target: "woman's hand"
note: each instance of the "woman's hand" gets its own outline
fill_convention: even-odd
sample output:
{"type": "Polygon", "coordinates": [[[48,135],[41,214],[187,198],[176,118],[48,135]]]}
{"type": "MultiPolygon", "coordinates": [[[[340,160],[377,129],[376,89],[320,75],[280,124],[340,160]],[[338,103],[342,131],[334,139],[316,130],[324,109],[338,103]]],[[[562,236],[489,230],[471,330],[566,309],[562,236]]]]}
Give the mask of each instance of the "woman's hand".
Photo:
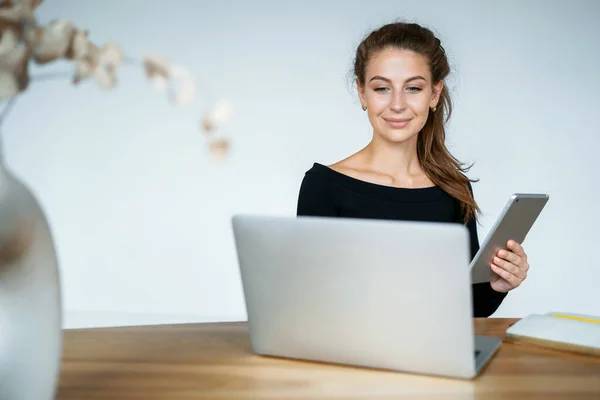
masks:
{"type": "Polygon", "coordinates": [[[507,292],[519,286],[526,278],[530,266],[527,260],[527,256],[522,246],[511,239],[507,244],[508,249],[500,249],[492,260],[491,269],[496,275],[492,276],[491,285],[496,292],[507,292]]]}

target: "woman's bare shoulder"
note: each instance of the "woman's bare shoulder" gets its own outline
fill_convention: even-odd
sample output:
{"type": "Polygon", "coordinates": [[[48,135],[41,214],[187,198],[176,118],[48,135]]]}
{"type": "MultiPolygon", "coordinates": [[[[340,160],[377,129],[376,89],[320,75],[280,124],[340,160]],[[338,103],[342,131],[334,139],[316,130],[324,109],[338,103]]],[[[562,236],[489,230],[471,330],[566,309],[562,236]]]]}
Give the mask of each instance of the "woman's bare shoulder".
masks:
{"type": "Polygon", "coordinates": [[[379,185],[403,188],[420,188],[434,186],[433,182],[426,175],[406,177],[407,176],[392,176],[372,169],[368,163],[358,153],[328,166],[332,170],[358,180],[379,185]]]}
{"type": "Polygon", "coordinates": [[[361,181],[383,185],[390,185],[392,180],[388,177],[373,171],[369,169],[368,165],[364,162],[358,154],[356,154],[327,166],[337,172],[361,181]]]}
{"type": "Polygon", "coordinates": [[[351,155],[351,156],[336,162],[332,164],[328,165],[329,168],[339,173],[350,176],[354,178],[360,178],[365,172],[365,168],[361,164],[356,155],[351,155]]]}

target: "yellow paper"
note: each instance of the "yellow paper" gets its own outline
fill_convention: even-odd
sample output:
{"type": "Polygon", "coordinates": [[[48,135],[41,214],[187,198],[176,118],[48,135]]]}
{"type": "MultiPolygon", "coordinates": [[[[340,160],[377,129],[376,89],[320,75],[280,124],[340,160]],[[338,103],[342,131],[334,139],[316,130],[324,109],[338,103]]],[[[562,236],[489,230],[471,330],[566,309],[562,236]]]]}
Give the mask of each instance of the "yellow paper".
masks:
{"type": "Polygon", "coordinates": [[[567,319],[593,323],[600,324],[600,319],[595,317],[579,315],[564,314],[556,313],[550,313],[549,315],[553,316],[554,317],[567,319]]]}

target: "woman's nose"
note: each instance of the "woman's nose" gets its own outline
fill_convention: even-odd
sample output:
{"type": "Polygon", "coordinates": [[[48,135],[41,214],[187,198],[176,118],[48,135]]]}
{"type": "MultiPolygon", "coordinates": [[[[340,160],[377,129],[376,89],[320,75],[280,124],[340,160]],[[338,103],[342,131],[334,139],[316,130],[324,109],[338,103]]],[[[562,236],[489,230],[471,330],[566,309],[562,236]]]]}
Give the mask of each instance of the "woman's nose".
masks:
{"type": "Polygon", "coordinates": [[[389,104],[390,109],[396,112],[401,112],[405,107],[405,102],[404,93],[401,91],[397,92],[394,92],[392,96],[391,95],[390,106],[389,104]]]}

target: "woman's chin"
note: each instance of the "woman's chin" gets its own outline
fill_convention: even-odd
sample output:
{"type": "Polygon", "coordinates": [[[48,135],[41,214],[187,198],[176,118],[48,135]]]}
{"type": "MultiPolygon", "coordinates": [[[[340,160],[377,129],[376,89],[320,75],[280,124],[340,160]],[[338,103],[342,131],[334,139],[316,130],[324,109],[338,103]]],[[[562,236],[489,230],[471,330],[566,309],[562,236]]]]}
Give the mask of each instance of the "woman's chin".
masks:
{"type": "Polygon", "coordinates": [[[398,144],[409,142],[416,139],[418,132],[414,132],[404,129],[388,129],[380,136],[387,142],[398,144]]]}

